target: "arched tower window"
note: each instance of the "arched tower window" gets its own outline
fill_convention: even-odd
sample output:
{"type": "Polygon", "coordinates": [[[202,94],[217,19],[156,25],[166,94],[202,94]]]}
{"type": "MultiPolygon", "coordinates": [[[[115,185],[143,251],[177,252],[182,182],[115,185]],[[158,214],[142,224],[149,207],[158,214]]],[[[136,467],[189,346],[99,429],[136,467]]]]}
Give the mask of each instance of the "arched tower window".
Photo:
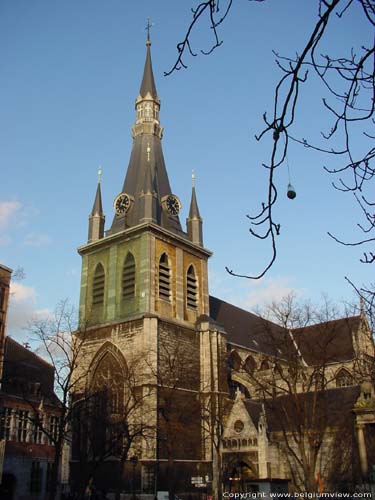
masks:
{"type": "Polygon", "coordinates": [[[187,306],[192,309],[197,309],[198,301],[198,291],[197,280],[195,272],[193,265],[190,265],[187,271],[186,291],[187,297],[187,306]]]}
{"type": "Polygon", "coordinates": [[[344,368],[340,369],[336,376],[336,386],[339,387],[345,387],[353,385],[353,378],[349,371],[344,368]]]}
{"type": "Polygon", "coordinates": [[[123,267],[122,274],[122,299],[128,299],[135,297],[135,285],[136,269],[134,256],[129,252],[126,257],[123,267]]]}
{"type": "Polygon", "coordinates": [[[105,273],[103,265],[100,263],[98,263],[95,269],[93,280],[92,291],[92,305],[104,305],[105,280],[105,273]]]}
{"type": "Polygon", "coordinates": [[[171,276],[169,262],[167,254],[163,253],[160,258],[159,263],[159,298],[169,301],[170,299],[170,286],[171,276]]]}

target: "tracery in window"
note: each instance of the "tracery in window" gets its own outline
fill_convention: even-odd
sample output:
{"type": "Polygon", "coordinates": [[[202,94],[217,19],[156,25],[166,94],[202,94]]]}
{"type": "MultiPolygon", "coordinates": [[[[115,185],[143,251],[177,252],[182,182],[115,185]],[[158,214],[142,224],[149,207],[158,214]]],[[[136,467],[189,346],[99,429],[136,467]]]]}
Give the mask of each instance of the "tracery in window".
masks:
{"type": "Polygon", "coordinates": [[[159,298],[169,301],[170,299],[170,282],[171,276],[168,257],[166,253],[163,253],[160,258],[159,263],[159,298]]]}
{"type": "Polygon", "coordinates": [[[336,376],[336,386],[339,387],[345,387],[353,385],[354,381],[352,376],[349,371],[344,368],[343,368],[341,369],[340,369],[336,376]]]}
{"type": "Polygon", "coordinates": [[[120,413],[123,402],[123,385],[124,387],[123,371],[119,363],[113,355],[107,351],[101,359],[96,369],[93,379],[93,390],[101,399],[105,399],[107,408],[111,414],[115,414],[120,413]]]}
{"type": "Polygon", "coordinates": [[[92,305],[102,305],[104,302],[105,280],[105,273],[103,265],[100,263],[98,263],[95,269],[92,288],[92,305]]]}
{"type": "Polygon", "coordinates": [[[134,256],[129,252],[126,257],[123,267],[122,276],[122,299],[128,299],[135,297],[136,277],[136,269],[134,256]]]}
{"type": "Polygon", "coordinates": [[[198,291],[197,280],[195,272],[193,265],[190,265],[187,271],[186,282],[187,305],[190,309],[197,309],[198,301],[198,291]]]}

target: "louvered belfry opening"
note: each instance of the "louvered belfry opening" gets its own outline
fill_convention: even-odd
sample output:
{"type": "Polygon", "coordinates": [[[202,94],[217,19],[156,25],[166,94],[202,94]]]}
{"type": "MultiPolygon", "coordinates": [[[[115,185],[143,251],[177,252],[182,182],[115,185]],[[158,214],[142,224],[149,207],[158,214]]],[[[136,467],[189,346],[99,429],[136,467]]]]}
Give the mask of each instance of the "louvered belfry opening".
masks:
{"type": "Polygon", "coordinates": [[[193,265],[190,265],[187,272],[187,306],[192,309],[197,309],[198,300],[198,293],[197,280],[194,269],[193,265]]]}
{"type": "Polygon", "coordinates": [[[92,305],[104,305],[105,277],[105,273],[103,265],[100,262],[96,267],[93,280],[92,293],[92,305]]]}
{"type": "Polygon", "coordinates": [[[159,298],[169,301],[170,299],[170,284],[171,276],[168,258],[167,254],[163,253],[159,261],[159,298]]]}
{"type": "Polygon", "coordinates": [[[136,269],[134,256],[130,253],[128,253],[125,260],[123,268],[122,277],[122,299],[129,299],[135,297],[135,286],[136,269]]]}

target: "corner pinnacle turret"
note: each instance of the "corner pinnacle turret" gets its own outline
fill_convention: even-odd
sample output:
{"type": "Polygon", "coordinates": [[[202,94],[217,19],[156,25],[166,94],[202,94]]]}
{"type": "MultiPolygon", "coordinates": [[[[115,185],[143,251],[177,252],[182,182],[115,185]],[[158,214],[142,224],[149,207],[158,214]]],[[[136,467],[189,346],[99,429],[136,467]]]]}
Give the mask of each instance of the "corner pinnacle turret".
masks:
{"type": "Polygon", "coordinates": [[[186,220],[188,235],[189,239],[194,243],[203,246],[202,218],[200,216],[196,195],[195,186],[195,175],[193,170],[192,175],[192,191],[189,215],[186,220]]]}
{"type": "Polygon", "coordinates": [[[102,170],[99,166],[98,173],[98,181],[96,193],[94,202],[93,207],[91,213],[89,217],[89,221],[88,242],[95,241],[104,237],[104,231],[105,217],[102,206],[101,189],[100,181],[101,181],[102,170]]]}

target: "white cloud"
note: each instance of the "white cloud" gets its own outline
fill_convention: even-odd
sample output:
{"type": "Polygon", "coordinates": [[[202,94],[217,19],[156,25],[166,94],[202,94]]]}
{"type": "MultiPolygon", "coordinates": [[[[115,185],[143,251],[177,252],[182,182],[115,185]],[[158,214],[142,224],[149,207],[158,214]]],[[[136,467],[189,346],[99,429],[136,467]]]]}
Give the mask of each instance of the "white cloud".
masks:
{"type": "Polygon", "coordinates": [[[11,282],[10,289],[11,299],[10,303],[30,302],[35,303],[36,299],[36,293],[34,288],[25,285],[20,283],[15,282],[11,282]]]}
{"type": "Polygon", "coordinates": [[[24,244],[28,246],[40,247],[41,246],[48,245],[51,241],[50,237],[48,235],[40,233],[30,233],[25,237],[24,242],[24,244]]]}
{"type": "Polygon", "coordinates": [[[274,301],[279,301],[288,295],[292,293],[298,296],[303,296],[305,292],[304,289],[296,289],[293,285],[293,279],[286,277],[277,277],[275,278],[271,278],[248,282],[247,289],[244,294],[236,302],[237,305],[245,309],[256,309],[265,305],[269,304],[274,301]]]}
{"type": "Polygon", "coordinates": [[[28,338],[28,333],[26,330],[30,322],[34,320],[43,318],[49,315],[50,311],[46,309],[38,309],[37,307],[36,292],[34,288],[25,285],[21,283],[13,282],[10,288],[10,296],[7,320],[7,327],[6,332],[18,341],[24,341],[28,338]]]}
{"type": "Polygon", "coordinates": [[[17,213],[21,208],[21,204],[16,201],[2,201],[0,204],[0,229],[4,230],[8,227],[17,213]]]}

